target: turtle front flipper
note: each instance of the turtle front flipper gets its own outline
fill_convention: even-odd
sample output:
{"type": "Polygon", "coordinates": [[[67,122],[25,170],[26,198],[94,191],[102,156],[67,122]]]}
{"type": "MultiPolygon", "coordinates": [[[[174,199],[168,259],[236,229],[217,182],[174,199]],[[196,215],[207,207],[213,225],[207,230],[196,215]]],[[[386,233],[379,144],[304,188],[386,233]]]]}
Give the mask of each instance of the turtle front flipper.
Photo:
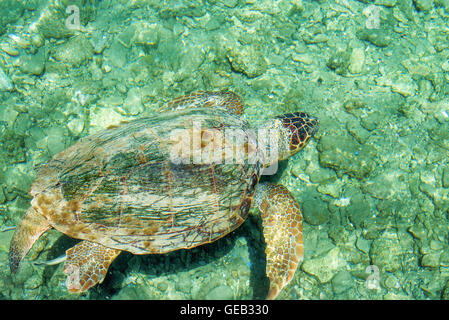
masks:
{"type": "Polygon", "coordinates": [[[241,100],[239,96],[233,92],[227,91],[198,91],[182,96],[175,99],[169,102],[163,107],[158,111],[177,110],[189,108],[214,108],[225,109],[230,113],[235,115],[239,115],[243,113],[243,105],[241,100]]]}
{"type": "Polygon", "coordinates": [[[67,279],[66,283],[69,292],[75,293],[79,292],[83,292],[87,290],[98,283],[102,283],[109,267],[113,260],[118,256],[121,251],[116,249],[112,249],[96,243],[87,241],[83,241],[66,251],[66,260],[63,271],[67,274],[67,279]]]}
{"type": "Polygon", "coordinates": [[[280,185],[268,184],[263,183],[258,185],[255,197],[255,202],[262,214],[263,232],[266,245],[266,255],[267,263],[266,270],[270,283],[268,299],[274,299],[279,293],[291,280],[297,268],[299,262],[303,260],[304,251],[302,233],[302,215],[298,204],[292,195],[284,186],[280,185]]]}
{"type": "Polygon", "coordinates": [[[42,215],[32,207],[30,207],[23,218],[19,225],[16,229],[10,243],[9,256],[10,269],[13,274],[17,271],[20,263],[37,239],[46,231],[51,227],[43,215],[42,215]]]}

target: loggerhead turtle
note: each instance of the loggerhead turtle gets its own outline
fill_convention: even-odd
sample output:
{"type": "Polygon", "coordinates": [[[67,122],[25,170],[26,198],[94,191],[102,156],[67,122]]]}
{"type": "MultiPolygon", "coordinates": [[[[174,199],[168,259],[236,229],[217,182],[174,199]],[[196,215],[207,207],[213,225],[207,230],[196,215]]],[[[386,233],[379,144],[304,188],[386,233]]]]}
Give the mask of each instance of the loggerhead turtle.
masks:
{"type": "Polygon", "coordinates": [[[81,139],[69,148],[57,154],[46,164],[41,167],[30,191],[32,198],[31,205],[16,230],[11,241],[9,256],[11,272],[16,273],[20,263],[35,241],[47,230],[52,227],[71,237],[84,240],[66,251],[66,261],[63,269],[67,276],[67,287],[70,292],[82,292],[103,281],[109,266],[122,250],[136,254],[151,254],[191,248],[217,240],[240,226],[245,220],[253,204],[260,209],[266,246],[267,273],[270,283],[268,298],[273,300],[293,276],[298,264],[303,258],[302,215],[295,199],[284,186],[258,182],[262,171],[274,161],[287,158],[302,149],[318,129],[318,120],[304,113],[288,113],[266,122],[261,128],[277,139],[277,157],[270,160],[267,155],[276,149],[266,142],[257,141],[255,132],[241,116],[243,109],[240,98],[232,92],[209,92],[199,91],[180,97],[168,103],[162,112],[154,116],[122,123],[81,139]],[[242,150],[240,162],[235,158],[237,149],[242,150]]]}

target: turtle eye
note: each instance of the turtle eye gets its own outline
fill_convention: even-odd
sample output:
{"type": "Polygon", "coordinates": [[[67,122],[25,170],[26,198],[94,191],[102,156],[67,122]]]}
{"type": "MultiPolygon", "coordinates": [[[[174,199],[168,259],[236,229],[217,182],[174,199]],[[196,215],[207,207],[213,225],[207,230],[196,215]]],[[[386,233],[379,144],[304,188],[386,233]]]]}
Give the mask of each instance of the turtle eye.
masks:
{"type": "Polygon", "coordinates": [[[276,117],[281,120],[283,125],[288,131],[290,135],[290,150],[295,153],[303,148],[307,144],[310,139],[317,131],[319,126],[319,122],[317,118],[311,116],[306,113],[301,112],[289,113],[276,117]]]}

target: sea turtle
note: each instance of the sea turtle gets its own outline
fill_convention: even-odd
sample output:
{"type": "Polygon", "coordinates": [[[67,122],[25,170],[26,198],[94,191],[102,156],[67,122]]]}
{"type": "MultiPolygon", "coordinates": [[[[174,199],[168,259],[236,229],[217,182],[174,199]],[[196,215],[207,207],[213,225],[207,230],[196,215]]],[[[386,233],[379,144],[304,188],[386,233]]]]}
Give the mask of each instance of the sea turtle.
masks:
{"type": "Polygon", "coordinates": [[[299,262],[303,260],[302,215],[295,199],[284,186],[258,182],[263,170],[278,160],[287,158],[302,149],[318,129],[318,120],[304,113],[288,113],[268,121],[257,130],[253,130],[241,115],[243,108],[240,98],[232,92],[217,92],[199,91],[178,98],[168,103],[162,111],[153,116],[122,123],[81,139],[69,148],[57,154],[46,164],[41,167],[30,191],[32,197],[31,206],[16,229],[10,244],[9,260],[12,273],[17,271],[19,264],[36,240],[51,227],[71,237],[83,240],[66,251],[66,261],[63,269],[67,276],[67,287],[70,292],[82,292],[103,281],[109,266],[121,251],[142,254],[164,253],[179,249],[187,249],[217,240],[240,226],[245,220],[252,204],[260,209],[266,246],[267,273],[270,283],[268,298],[273,299],[292,278],[299,262]],[[262,140],[260,131],[271,135],[262,140]],[[276,157],[267,157],[276,153],[276,157]]]}

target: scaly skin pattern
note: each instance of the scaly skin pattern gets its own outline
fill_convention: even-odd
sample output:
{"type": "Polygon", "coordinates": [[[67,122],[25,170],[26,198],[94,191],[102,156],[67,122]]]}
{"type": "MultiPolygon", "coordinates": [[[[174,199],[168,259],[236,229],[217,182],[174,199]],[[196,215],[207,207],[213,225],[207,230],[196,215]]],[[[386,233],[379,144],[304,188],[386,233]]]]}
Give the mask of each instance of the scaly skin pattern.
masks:
{"type": "Polygon", "coordinates": [[[98,283],[102,283],[106,275],[108,269],[113,260],[118,256],[121,251],[119,250],[108,248],[102,245],[87,241],[83,241],[66,251],[66,256],[67,256],[63,271],[67,274],[67,285],[68,291],[74,293],[83,292],[87,290],[98,283]]]}
{"type": "Polygon", "coordinates": [[[279,293],[291,280],[297,268],[299,262],[303,260],[304,253],[302,227],[302,215],[298,204],[295,199],[291,194],[283,185],[265,184],[259,184],[255,197],[255,202],[262,214],[263,232],[266,243],[267,275],[270,281],[270,287],[268,295],[268,299],[274,299],[279,293]]]}

